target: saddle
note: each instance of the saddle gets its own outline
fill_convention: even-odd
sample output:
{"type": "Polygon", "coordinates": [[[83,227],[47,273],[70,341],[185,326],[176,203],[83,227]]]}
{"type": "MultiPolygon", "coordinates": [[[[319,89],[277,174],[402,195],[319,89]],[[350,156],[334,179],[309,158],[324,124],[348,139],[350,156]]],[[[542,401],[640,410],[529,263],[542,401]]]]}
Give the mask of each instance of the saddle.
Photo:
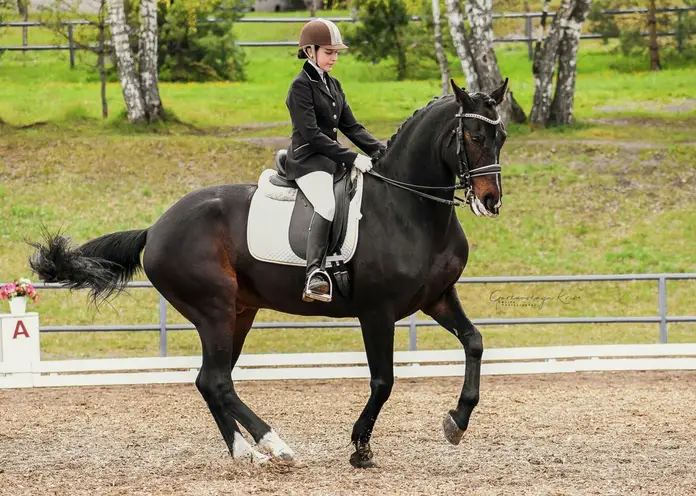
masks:
{"type": "MultiPolygon", "coordinates": [[[[309,225],[315,210],[295,181],[285,179],[285,164],[287,157],[287,150],[279,150],[275,155],[276,173],[269,178],[269,182],[275,186],[280,187],[296,189],[297,193],[289,228],[289,239],[292,250],[299,258],[306,259],[306,250],[309,225]]],[[[339,254],[341,246],[345,238],[348,218],[349,206],[356,191],[356,181],[352,180],[348,169],[344,169],[334,176],[334,182],[335,212],[328,245],[327,255],[339,254]]]]}

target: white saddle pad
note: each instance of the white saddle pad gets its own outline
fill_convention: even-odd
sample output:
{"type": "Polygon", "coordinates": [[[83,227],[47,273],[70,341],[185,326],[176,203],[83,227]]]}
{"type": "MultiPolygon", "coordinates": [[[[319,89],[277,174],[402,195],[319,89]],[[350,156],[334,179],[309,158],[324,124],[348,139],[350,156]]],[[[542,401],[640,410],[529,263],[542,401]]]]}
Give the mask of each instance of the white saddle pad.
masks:
{"type": "MultiPolygon", "coordinates": [[[[258,188],[252,198],[248,219],[247,234],[247,240],[249,251],[254,258],[261,261],[286,265],[306,266],[306,261],[299,257],[292,251],[289,240],[289,225],[297,193],[296,189],[275,186],[269,182],[270,177],[276,173],[273,169],[265,169],[261,175],[258,184],[258,188]]],[[[357,174],[356,192],[350,204],[348,218],[346,235],[341,250],[341,254],[327,257],[327,262],[342,260],[347,263],[354,254],[357,247],[361,204],[363,187],[363,175],[353,167],[351,172],[354,178],[357,174]]]]}

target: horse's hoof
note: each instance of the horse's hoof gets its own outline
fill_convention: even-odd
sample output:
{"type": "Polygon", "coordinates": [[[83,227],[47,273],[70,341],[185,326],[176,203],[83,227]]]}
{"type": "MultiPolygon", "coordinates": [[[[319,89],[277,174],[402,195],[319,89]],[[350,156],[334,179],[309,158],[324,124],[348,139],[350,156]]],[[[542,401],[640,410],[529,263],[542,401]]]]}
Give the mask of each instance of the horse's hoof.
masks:
{"type": "Polygon", "coordinates": [[[353,467],[358,468],[372,468],[377,467],[373,459],[374,457],[373,453],[370,447],[369,443],[362,443],[358,441],[359,442],[355,442],[356,451],[350,455],[350,463],[353,467]]]}
{"type": "Polygon", "coordinates": [[[369,458],[362,456],[357,452],[352,453],[350,457],[350,464],[355,468],[365,469],[366,468],[373,468],[378,467],[374,461],[372,453],[369,454],[369,458]]]}
{"type": "Polygon", "coordinates": [[[262,452],[268,454],[272,458],[288,464],[293,462],[295,457],[294,451],[281,439],[272,428],[259,442],[258,445],[262,452]]]}
{"type": "Polygon", "coordinates": [[[250,445],[239,432],[236,432],[233,447],[231,454],[236,461],[244,461],[249,462],[255,465],[264,465],[270,461],[271,457],[259,452],[250,445]]]}
{"type": "Polygon", "coordinates": [[[449,412],[445,418],[443,422],[443,429],[445,438],[453,445],[457,445],[460,443],[465,431],[460,429],[452,417],[452,416],[449,412]]]}
{"type": "Polygon", "coordinates": [[[272,458],[264,454],[258,452],[252,456],[252,463],[256,465],[264,465],[270,462],[272,458]]]}

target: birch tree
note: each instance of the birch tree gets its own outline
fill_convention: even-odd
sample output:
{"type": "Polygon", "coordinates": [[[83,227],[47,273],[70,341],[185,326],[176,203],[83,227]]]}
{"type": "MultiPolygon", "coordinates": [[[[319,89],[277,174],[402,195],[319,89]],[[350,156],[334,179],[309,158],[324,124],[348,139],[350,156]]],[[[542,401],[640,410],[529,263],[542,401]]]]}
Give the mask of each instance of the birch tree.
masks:
{"type": "MultiPolygon", "coordinates": [[[[471,27],[471,49],[480,87],[485,91],[490,91],[501,86],[503,81],[493,46],[494,37],[492,23],[492,12],[493,4],[492,0],[466,0],[466,7],[467,18],[471,27]]],[[[508,92],[505,99],[497,108],[504,121],[524,122],[526,118],[525,113],[513,97],[512,93],[508,92]]]]}
{"type": "Polygon", "coordinates": [[[439,0],[432,0],[432,10],[434,30],[434,44],[436,56],[439,64],[442,80],[441,85],[441,92],[442,96],[446,96],[449,92],[449,85],[450,75],[448,62],[443,47],[443,39],[440,18],[440,5],[439,0]]]}
{"type": "Polygon", "coordinates": [[[139,38],[140,64],[140,81],[145,107],[145,113],[150,121],[162,120],[162,108],[158,86],[158,35],[157,12],[157,0],[141,0],[140,4],[142,21],[141,32],[139,38]]]}
{"type": "Polygon", "coordinates": [[[577,53],[582,26],[589,12],[590,0],[563,0],[546,36],[544,35],[550,0],[545,0],[542,12],[540,35],[535,47],[533,70],[535,90],[530,119],[533,124],[544,126],[549,123],[568,124],[572,122],[577,53]],[[553,86],[553,77],[558,60],[558,78],[555,96],[552,100],[553,86]]]}
{"type": "Polygon", "coordinates": [[[589,12],[590,0],[576,0],[576,4],[570,17],[563,28],[562,37],[559,45],[558,58],[558,70],[555,95],[551,107],[549,118],[549,124],[568,125],[573,122],[573,116],[575,85],[577,70],[577,56],[582,26],[589,12]]]}
{"type": "MultiPolygon", "coordinates": [[[[469,38],[464,27],[464,18],[461,11],[459,0],[446,0],[450,30],[457,54],[461,61],[463,70],[467,80],[467,86],[470,91],[492,91],[502,85],[503,81],[495,54],[493,43],[492,14],[492,0],[466,0],[466,11],[471,31],[469,38]]],[[[526,115],[509,91],[502,103],[498,106],[498,110],[504,122],[522,122],[526,121],[526,115]]]]}
{"type": "Polygon", "coordinates": [[[449,28],[454,47],[461,64],[463,72],[467,81],[467,89],[470,91],[480,91],[479,81],[477,73],[475,69],[473,57],[466,34],[464,27],[464,21],[460,6],[459,0],[445,0],[446,4],[449,28]]]}
{"type": "Polygon", "coordinates": [[[157,64],[157,7],[156,0],[141,0],[142,29],[139,38],[140,62],[139,71],[136,67],[134,54],[130,44],[129,35],[131,29],[127,22],[124,4],[124,0],[109,0],[109,18],[112,36],[111,37],[129,122],[135,123],[152,122],[162,119],[163,115],[158,89],[157,64]]]}

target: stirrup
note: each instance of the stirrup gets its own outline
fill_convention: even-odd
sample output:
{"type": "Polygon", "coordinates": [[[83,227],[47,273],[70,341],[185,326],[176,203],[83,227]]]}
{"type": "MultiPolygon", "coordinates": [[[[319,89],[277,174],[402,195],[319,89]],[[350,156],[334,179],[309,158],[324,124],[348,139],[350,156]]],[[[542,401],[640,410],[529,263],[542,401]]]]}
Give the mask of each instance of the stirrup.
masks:
{"type": "Polygon", "coordinates": [[[331,278],[327,272],[320,269],[316,269],[311,273],[307,279],[303,293],[302,300],[308,302],[316,301],[327,302],[327,303],[332,301],[332,282],[331,278]],[[326,294],[314,292],[309,289],[309,284],[315,275],[320,275],[325,279],[328,284],[330,293],[326,294]]]}

